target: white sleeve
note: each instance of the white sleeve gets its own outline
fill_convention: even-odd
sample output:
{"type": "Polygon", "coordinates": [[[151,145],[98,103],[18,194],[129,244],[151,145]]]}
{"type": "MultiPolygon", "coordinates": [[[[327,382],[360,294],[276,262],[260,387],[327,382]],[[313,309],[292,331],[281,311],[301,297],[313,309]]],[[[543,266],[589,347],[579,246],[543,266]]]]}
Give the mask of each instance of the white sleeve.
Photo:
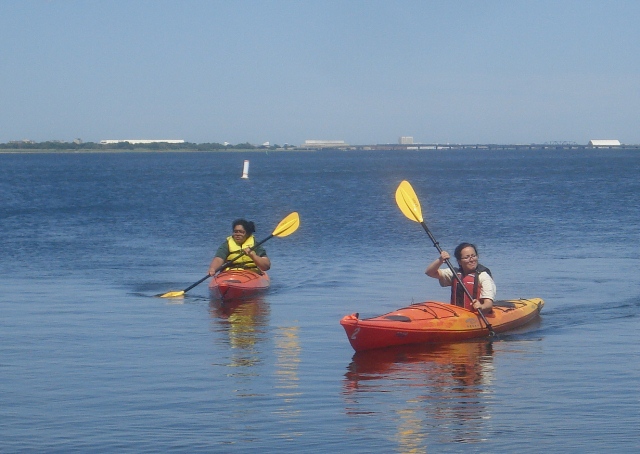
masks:
{"type": "Polygon", "coordinates": [[[496,292],[496,287],[494,282],[491,276],[485,272],[481,272],[478,277],[481,288],[480,299],[487,298],[495,302],[496,292]]]}
{"type": "Polygon", "coordinates": [[[439,282],[442,288],[443,287],[447,287],[452,285],[453,279],[453,274],[450,268],[444,268],[438,270],[439,278],[439,282]]]}

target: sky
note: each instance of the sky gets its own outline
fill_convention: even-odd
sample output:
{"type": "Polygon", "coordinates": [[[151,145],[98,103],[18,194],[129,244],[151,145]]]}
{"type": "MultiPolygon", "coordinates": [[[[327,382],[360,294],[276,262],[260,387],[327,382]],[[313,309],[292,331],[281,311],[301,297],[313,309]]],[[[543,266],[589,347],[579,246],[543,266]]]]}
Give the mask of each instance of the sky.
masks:
{"type": "Polygon", "coordinates": [[[397,143],[400,136],[411,136],[419,143],[516,144],[559,142],[587,143],[592,139],[618,139],[624,144],[640,144],[640,2],[633,0],[507,0],[503,1],[409,0],[299,0],[125,0],[0,0],[0,142],[28,139],[97,142],[104,139],[183,139],[189,142],[301,144],[306,140],[341,140],[353,145],[397,143]]]}

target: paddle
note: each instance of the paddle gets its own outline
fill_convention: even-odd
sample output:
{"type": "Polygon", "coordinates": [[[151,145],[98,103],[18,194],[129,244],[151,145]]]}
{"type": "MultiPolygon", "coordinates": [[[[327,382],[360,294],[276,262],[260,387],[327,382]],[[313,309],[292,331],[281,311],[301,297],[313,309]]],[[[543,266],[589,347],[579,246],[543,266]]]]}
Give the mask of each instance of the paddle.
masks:
{"type": "MultiPolygon", "coordinates": [[[[253,246],[250,250],[253,250],[275,236],[278,237],[285,237],[295,232],[298,228],[300,223],[298,212],[292,212],[282,220],[270,235],[253,246]]],[[[182,296],[188,291],[235,262],[239,258],[246,254],[243,249],[238,255],[231,260],[228,260],[216,269],[213,274],[209,274],[193,284],[181,291],[171,291],[163,294],[155,295],[164,298],[170,298],[182,296]]]]}
{"type": "MultiPolygon", "coordinates": [[[[400,184],[397,189],[395,195],[397,204],[404,215],[411,220],[421,224],[438,251],[442,253],[441,247],[427,226],[423,219],[419,200],[412,187],[408,181],[404,180],[400,184]]],[[[448,258],[445,262],[464,290],[468,298],[473,301],[474,299],[456,272],[448,258]]],[[[478,309],[478,312],[486,326],[491,336],[495,336],[495,332],[482,311],[478,309]]]]}

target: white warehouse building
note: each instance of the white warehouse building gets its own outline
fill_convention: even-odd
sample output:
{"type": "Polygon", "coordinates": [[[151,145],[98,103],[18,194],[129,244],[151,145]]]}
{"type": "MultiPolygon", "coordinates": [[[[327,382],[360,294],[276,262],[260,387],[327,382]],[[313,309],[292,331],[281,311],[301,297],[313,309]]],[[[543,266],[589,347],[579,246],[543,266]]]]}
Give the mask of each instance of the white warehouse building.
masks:
{"type": "Polygon", "coordinates": [[[157,140],[135,139],[127,139],[123,140],[101,140],[99,144],[114,144],[123,143],[127,142],[131,144],[145,144],[158,143],[181,144],[186,142],[183,140],[157,140]]]}
{"type": "Polygon", "coordinates": [[[594,139],[589,141],[589,146],[594,147],[610,147],[621,146],[621,144],[619,140],[598,140],[594,139]]]}

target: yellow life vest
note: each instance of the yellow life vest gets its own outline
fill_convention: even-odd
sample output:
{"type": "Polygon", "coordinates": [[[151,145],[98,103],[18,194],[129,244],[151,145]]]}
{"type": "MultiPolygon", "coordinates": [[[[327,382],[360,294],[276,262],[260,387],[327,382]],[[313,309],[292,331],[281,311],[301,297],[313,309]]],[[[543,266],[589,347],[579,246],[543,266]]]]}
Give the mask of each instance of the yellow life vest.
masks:
{"type": "Polygon", "coordinates": [[[239,257],[239,255],[244,249],[253,247],[255,244],[255,238],[252,234],[240,247],[235,241],[232,236],[227,237],[229,251],[229,255],[227,256],[226,261],[233,261],[235,264],[225,269],[248,269],[254,271],[259,271],[259,269],[253,260],[245,254],[239,257]]]}

